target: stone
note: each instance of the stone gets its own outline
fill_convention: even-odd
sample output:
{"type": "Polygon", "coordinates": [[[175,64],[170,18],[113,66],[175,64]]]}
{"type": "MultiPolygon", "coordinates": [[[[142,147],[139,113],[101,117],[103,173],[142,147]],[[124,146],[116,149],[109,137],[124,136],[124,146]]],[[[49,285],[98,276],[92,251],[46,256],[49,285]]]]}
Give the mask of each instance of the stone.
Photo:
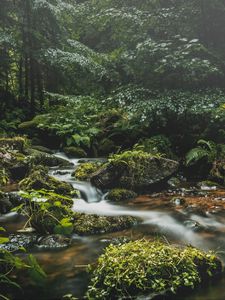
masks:
{"type": "Polygon", "coordinates": [[[52,235],[43,236],[39,238],[38,238],[36,246],[41,249],[60,249],[65,248],[69,246],[71,242],[71,239],[59,234],[50,234],[52,235]]]}
{"type": "Polygon", "coordinates": [[[164,183],[177,172],[179,166],[178,162],[160,157],[155,157],[150,154],[144,152],[138,151],[128,151],[121,155],[115,159],[104,165],[95,173],[91,176],[90,180],[92,184],[98,188],[103,189],[109,189],[117,187],[129,189],[136,191],[142,190],[149,190],[153,188],[157,185],[164,183]]]}

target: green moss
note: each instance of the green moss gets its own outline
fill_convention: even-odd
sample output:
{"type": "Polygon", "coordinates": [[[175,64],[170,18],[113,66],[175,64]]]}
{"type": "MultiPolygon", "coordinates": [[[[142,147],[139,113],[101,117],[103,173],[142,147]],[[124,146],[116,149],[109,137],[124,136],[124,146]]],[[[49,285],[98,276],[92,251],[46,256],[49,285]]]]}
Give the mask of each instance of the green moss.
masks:
{"type": "Polygon", "coordinates": [[[87,153],[81,148],[80,147],[76,147],[70,146],[72,147],[67,147],[63,148],[63,150],[67,156],[68,155],[70,157],[80,158],[84,158],[87,157],[87,153]]]}
{"type": "Polygon", "coordinates": [[[69,184],[65,182],[60,181],[51,176],[48,175],[48,170],[47,168],[42,166],[38,166],[32,170],[29,176],[21,181],[19,184],[20,189],[24,190],[25,191],[34,190],[38,190],[42,189],[51,190],[59,194],[66,195],[71,195],[74,191],[73,187],[69,184]]]}
{"type": "Polygon", "coordinates": [[[106,216],[91,215],[79,213],[75,213],[74,216],[74,232],[81,235],[87,235],[104,233],[109,232],[119,231],[130,227],[137,223],[137,219],[133,217],[127,216],[112,217],[106,216]]]}
{"type": "Polygon", "coordinates": [[[76,178],[77,179],[82,181],[86,181],[90,179],[90,177],[93,173],[97,171],[102,164],[97,162],[86,162],[88,163],[83,163],[77,167],[74,173],[73,174],[76,178]]]}
{"type": "Polygon", "coordinates": [[[136,193],[130,190],[122,189],[113,189],[108,193],[107,198],[108,199],[111,201],[116,202],[126,201],[127,200],[133,199],[138,196],[137,195],[136,193]]]}
{"type": "Polygon", "coordinates": [[[213,253],[206,253],[190,246],[183,249],[158,242],[160,241],[152,242],[142,240],[131,242],[119,246],[111,245],[106,249],[104,254],[99,257],[97,265],[91,268],[92,277],[90,286],[87,293],[88,299],[112,299],[116,298],[133,296],[141,294],[158,294],[162,292],[169,291],[176,293],[180,287],[186,287],[193,288],[204,280],[221,272],[222,268],[220,262],[213,253]]]}
{"type": "Polygon", "coordinates": [[[73,213],[71,209],[70,209],[73,204],[73,200],[69,197],[67,197],[54,193],[50,191],[42,190],[37,191],[21,192],[21,196],[26,200],[23,204],[18,207],[18,212],[27,216],[29,216],[29,223],[37,232],[41,234],[52,233],[67,234],[71,234],[73,230],[73,225],[71,221],[73,213]]]}

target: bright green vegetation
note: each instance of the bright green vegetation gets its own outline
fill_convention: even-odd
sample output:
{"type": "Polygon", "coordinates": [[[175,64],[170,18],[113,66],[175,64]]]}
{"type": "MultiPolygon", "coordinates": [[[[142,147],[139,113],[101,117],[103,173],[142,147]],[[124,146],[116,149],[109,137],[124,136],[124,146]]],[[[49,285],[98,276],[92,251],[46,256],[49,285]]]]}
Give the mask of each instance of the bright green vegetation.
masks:
{"type": "Polygon", "coordinates": [[[91,175],[92,174],[97,171],[102,164],[97,162],[86,162],[88,163],[83,163],[77,167],[74,173],[74,175],[78,180],[85,181],[89,180],[89,179],[91,175]]]}
{"type": "Polygon", "coordinates": [[[118,246],[110,245],[99,258],[96,265],[91,267],[92,280],[87,293],[89,299],[109,299],[117,297],[127,297],[140,294],[147,295],[155,293],[158,294],[165,291],[175,293],[181,288],[185,287],[194,288],[202,282],[211,277],[221,272],[221,263],[213,253],[205,253],[197,249],[190,246],[183,248],[179,248],[165,244],[158,241],[152,242],[141,240],[127,243],[118,246]]]}
{"type": "MultiPolygon", "coordinates": [[[[0,248],[0,299],[9,299],[12,295],[12,289],[18,295],[21,291],[21,286],[18,284],[15,274],[18,274],[20,272],[27,272],[34,283],[38,285],[44,284],[46,278],[46,274],[37,262],[34,256],[30,255],[25,259],[19,257],[14,255],[14,253],[0,248]]],[[[0,245],[8,242],[8,237],[0,237],[0,245]]],[[[4,228],[0,227],[0,233],[5,232],[4,228]]],[[[25,252],[26,250],[21,247],[21,251],[25,252]]]]}
{"type": "Polygon", "coordinates": [[[122,189],[113,189],[110,191],[109,192],[107,196],[107,199],[114,202],[119,202],[134,199],[137,195],[136,193],[130,190],[122,189]]]}

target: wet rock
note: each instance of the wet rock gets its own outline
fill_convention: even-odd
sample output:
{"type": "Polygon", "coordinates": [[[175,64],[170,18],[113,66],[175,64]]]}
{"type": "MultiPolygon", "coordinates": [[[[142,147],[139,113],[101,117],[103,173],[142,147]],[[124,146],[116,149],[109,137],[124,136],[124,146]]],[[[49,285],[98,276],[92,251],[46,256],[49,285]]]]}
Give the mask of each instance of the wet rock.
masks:
{"type": "Polygon", "coordinates": [[[176,206],[180,206],[184,205],[186,201],[185,202],[185,198],[179,197],[174,197],[171,199],[171,203],[175,205],[176,206]]]}
{"type": "Polygon", "coordinates": [[[191,220],[186,220],[184,223],[184,224],[187,228],[192,230],[195,231],[199,231],[205,228],[201,225],[201,224],[196,221],[189,219],[191,220]]]}
{"type": "Polygon", "coordinates": [[[197,185],[201,190],[206,191],[211,191],[215,190],[220,186],[216,183],[211,181],[201,181],[203,182],[199,182],[197,185]]]}
{"type": "Polygon", "coordinates": [[[183,182],[179,179],[181,178],[175,177],[170,178],[167,182],[168,186],[172,188],[179,188],[182,183],[183,182]]]}
{"type": "Polygon", "coordinates": [[[9,242],[8,242],[4,244],[0,245],[0,248],[12,252],[18,251],[22,248],[28,249],[33,247],[37,240],[37,235],[35,234],[12,234],[10,235],[9,236],[9,242]]]}
{"type": "Polygon", "coordinates": [[[52,154],[54,153],[52,150],[46,147],[39,145],[34,145],[33,144],[32,149],[40,151],[45,153],[52,154]]]}
{"type": "Polygon", "coordinates": [[[58,234],[53,234],[51,235],[50,235],[38,238],[36,246],[39,248],[44,249],[58,249],[65,248],[69,246],[72,240],[62,235],[58,234]]]}
{"type": "Polygon", "coordinates": [[[13,207],[13,206],[7,194],[0,191],[0,214],[5,214],[9,212],[10,212],[10,211],[13,207]]]}
{"type": "Polygon", "coordinates": [[[75,158],[83,158],[87,157],[87,154],[82,148],[78,147],[67,147],[63,148],[63,150],[68,157],[75,158]]]}
{"type": "Polygon", "coordinates": [[[76,233],[82,235],[100,234],[109,232],[113,232],[118,231],[129,228],[138,223],[138,219],[133,217],[127,216],[120,216],[116,217],[106,216],[91,215],[79,213],[75,213],[74,216],[74,233],[76,233]]]}
{"type": "Polygon", "coordinates": [[[71,194],[74,190],[72,186],[68,183],[55,179],[55,178],[48,175],[48,169],[42,166],[38,166],[31,171],[30,175],[19,183],[20,189],[21,189],[25,191],[32,190],[41,190],[39,189],[53,190],[55,193],[65,195],[71,195],[71,194]]]}
{"type": "Polygon", "coordinates": [[[94,173],[101,167],[102,163],[98,162],[87,162],[80,164],[76,169],[72,175],[73,176],[75,176],[77,180],[85,181],[89,180],[93,173],[94,173]]]}
{"type": "Polygon", "coordinates": [[[62,158],[43,152],[33,149],[28,149],[27,152],[27,156],[28,154],[27,160],[29,163],[29,164],[34,166],[38,165],[42,165],[50,167],[56,167],[54,166],[64,167],[68,167],[73,166],[73,164],[66,160],[62,158]]]}
{"type": "Polygon", "coordinates": [[[134,192],[130,190],[122,189],[112,189],[108,194],[106,198],[111,201],[116,202],[126,201],[129,200],[133,199],[137,197],[137,193],[134,192]]]}
{"type": "Polygon", "coordinates": [[[109,189],[119,187],[134,190],[134,191],[150,189],[154,187],[155,185],[165,183],[178,169],[179,163],[175,161],[162,158],[163,157],[154,157],[150,154],[144,152],[138,151],[127,151],[112,160],[91,176],[91,180],[92,184],[101,189],[109,189]]]}

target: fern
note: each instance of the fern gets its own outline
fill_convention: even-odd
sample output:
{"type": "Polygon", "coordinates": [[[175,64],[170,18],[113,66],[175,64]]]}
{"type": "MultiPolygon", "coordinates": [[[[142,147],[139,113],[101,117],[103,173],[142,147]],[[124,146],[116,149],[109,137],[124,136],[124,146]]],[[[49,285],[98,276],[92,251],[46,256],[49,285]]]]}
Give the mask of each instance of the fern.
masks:
{"type": "Polygon", "coordinates": [[[211,141],[201,140],[197,141],[198,147],[191,149],[187,154],[185,160],[186,166],[190,166],[195,164],[201,160],[205,158],[207,161],[207,163],[211,163],[217,158],[219,149],[215,143],[211,141]]]}

